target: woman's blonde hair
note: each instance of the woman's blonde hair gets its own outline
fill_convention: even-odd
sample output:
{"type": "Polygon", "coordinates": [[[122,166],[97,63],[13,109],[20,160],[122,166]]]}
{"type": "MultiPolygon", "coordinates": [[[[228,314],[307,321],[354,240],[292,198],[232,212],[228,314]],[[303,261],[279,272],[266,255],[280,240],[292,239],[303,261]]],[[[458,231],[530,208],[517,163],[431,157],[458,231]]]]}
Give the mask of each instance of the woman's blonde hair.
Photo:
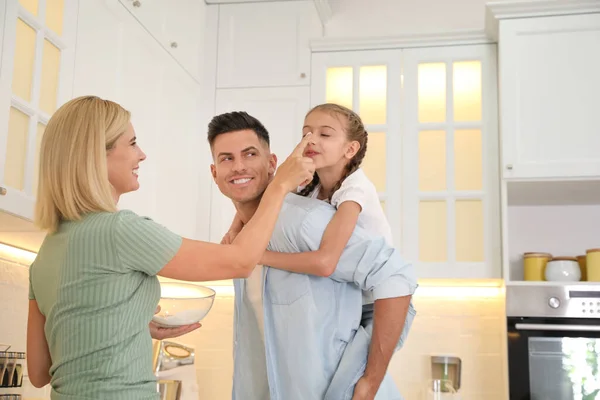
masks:
{"type": "Polygon", "coordinates": [[[41,143],[39,169],[39,179],[35,212],[35,222],[38,227],[51,233],[56,231],[61,221],[79,220],[85,213],[107,211],[116,212],[116,206],[108,176],[107,165],[107,150],[111,149],[117,140],[127,130],[130,120],[130,112],[114,102],[93,96],[82,96],[74,99],[66,103],[55,112],[48,123],[41,143]]]}

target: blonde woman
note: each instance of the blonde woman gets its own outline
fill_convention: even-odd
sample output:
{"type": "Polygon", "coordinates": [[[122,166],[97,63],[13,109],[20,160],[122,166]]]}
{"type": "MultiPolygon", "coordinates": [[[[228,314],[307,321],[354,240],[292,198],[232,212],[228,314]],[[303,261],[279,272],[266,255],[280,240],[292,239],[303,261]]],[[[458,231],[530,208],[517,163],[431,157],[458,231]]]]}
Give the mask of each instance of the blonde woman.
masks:
{"type": "Polygon", "coordinates": [[[36,224],[48,233],[30,270],[30,294],[27,336],[27,363],[30,382],[38,388],[51,383],[53,400],[95,399],[158,399],[151,363],[151,338],[175,337],[198,328],[198,324],[180,328],[161,330],[150,324],[160,296],[160,288],[157,275],[186,281],[202,281],[248,277],[266,248],[285,195],[312,178],[314,167],[312,160],[301,155],[309,139],[304,139],[289,158],[281,165],[264,195],[256,214],[230,245],[215,244],[182,238],[149,219],[141,217],[130,211],[117,211],[119,196],[138,189],[138,167],[146,156],[137,144],[129,112],[114,102],[90,96],[75,98],[62,106],[49,120],[41,146],[38,197],[36,208],[36,224]]]}

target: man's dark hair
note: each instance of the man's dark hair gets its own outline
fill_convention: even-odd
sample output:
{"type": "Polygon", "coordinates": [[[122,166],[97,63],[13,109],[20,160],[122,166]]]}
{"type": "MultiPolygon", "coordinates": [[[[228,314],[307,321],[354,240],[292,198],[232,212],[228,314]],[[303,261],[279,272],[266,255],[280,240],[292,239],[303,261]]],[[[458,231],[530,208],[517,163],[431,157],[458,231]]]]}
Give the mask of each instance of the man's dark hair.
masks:
{"type": "Polygon", "coordinates": [[[212,147],[217,136],[227,133],[243,130],[251,130],[255,132],[259,139],[265,142],[269,147],[270,143],[269,134],[265,127],[259,120],[245,112],[241,111],[233,111],[235,112],[224,113],[213,117],[208,126],[208,141],[212,149],[212,147]]]}

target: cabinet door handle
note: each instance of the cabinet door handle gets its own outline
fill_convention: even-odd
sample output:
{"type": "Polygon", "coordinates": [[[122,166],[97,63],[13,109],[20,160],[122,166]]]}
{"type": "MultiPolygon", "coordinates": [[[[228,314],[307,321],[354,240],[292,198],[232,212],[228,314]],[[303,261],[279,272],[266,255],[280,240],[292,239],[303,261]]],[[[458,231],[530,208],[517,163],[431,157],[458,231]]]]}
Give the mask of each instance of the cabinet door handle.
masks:
{"type": "Polygon", "coordinates": [[[506,167],[506,169],[511,170],[513,169],[513,165],[511,164],[507,164],[506,167]]]}
{"type": "Polygon", "coordinates": [[[6,188],[2,187],[0,187],[0,196],[2,196],[6,195],[7,191],[6,188]]]}

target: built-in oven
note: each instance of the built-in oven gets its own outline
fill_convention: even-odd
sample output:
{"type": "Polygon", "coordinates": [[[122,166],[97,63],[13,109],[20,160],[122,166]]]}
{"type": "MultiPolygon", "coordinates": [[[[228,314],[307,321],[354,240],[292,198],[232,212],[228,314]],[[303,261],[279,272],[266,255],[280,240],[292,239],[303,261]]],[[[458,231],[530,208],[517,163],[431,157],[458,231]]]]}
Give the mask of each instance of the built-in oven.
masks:
{"type": "Polygon", "coordinates": [[[509,400],[589,400],[600,399],[600,285],[529,285],[507,286],[506,293],[509,391],[509,400]]]}

